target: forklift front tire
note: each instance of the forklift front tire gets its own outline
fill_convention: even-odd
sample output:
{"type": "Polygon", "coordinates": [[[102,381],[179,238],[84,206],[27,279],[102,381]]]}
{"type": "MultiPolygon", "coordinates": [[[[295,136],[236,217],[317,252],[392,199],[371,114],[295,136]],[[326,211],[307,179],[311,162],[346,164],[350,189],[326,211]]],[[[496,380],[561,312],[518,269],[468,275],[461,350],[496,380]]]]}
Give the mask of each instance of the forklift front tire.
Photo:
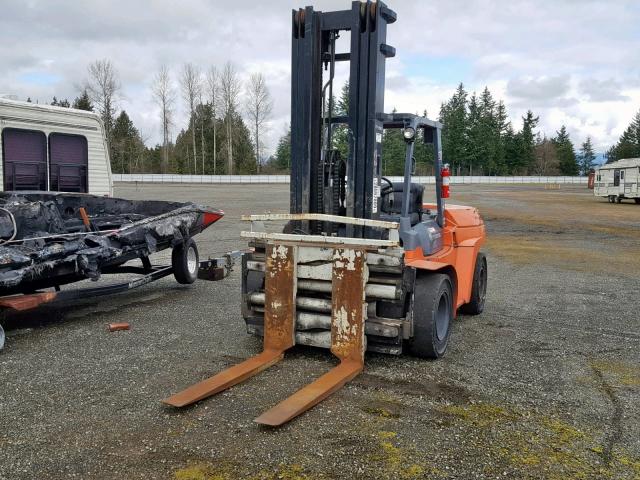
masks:
{"type": "Polygon", "coordinates": [[[487,284],[487,264],[486,257],[483,252],[478,252],[476,259],[470,302],[464,305],[460,309],[462,313],[469,315],[477,315],[482,313],[484,309],[486,296],[487,284]]]}
{"type": "Polygon", "coordinates": [[[199,257],[197,247],[195,242],[191,237],[184,242],[174,247],[172,251],[172,264],[174,276],[177,282],[181,284],[193,284],[197,278],[199,263],[199,257]]]}
{"type": "Polygon", "coordinates": [[[420,358],[437,359],[444,355],[448,343],[453,316],[453,289],[450,277],[446,274],[434,273],[417,276],[414,290],[413,313],[413,337],[409,343],[409,350],[412,355],[420,358]]]}

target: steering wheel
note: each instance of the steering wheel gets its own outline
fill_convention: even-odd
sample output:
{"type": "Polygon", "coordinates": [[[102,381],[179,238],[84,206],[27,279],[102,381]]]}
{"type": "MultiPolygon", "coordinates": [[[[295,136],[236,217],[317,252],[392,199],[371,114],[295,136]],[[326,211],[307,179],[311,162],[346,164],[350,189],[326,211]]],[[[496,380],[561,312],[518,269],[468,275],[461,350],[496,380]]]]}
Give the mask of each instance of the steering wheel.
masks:
{"type": "Polygon", "coordinates": [[[387,184],[381,188],[381,193],[380,191],[382,202],[382,208],[384,212],[385,208],[385,204],[388,203],[388,209],[391,209],[393,205],[393,200],[394,200],[393,196],[388,195],[393,193],[393,183],[389,179],[385,177],[380,178],[387,184]],[[386,201],[385,203],[385,199],[389,199],[386,201]]]}
{"type": "Polygon", "coordinates": [[[383,196],[388,194],[390,192],[388,191],[393,191],[393,184],[389,179],[385,177],[381,177],[381,181],[382,180],[387,183],[387,186],[381,188],[381,195],[383,196]]]}

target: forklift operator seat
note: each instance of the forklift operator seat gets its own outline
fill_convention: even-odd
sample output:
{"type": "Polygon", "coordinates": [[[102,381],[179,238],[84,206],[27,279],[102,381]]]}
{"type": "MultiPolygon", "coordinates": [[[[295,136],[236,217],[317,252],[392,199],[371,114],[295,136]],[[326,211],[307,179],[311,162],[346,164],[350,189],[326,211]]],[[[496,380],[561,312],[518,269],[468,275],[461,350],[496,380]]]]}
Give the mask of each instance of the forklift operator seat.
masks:
{"type": "MultiPolygon", "coordinates": [[[[389,186],[383,188],[381,202],[381,220],[398,222],[402,213],[404,182],[390,182],[389,186]]],[[[422,209],[424,186],[416,183],[410,183],[410,199],[409,212],[410,222],[412,226],[422,221],[423,207],[422,209]]]]}

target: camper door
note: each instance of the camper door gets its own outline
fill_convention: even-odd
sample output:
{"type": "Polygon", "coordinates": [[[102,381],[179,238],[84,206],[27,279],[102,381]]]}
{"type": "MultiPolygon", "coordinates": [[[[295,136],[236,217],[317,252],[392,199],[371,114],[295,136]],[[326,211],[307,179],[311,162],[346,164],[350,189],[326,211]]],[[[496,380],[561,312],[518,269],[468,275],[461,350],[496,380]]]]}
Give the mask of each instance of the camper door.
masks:
{"type": "Polygon", "coordinates": [[[615,169],[614,172],[614,180],[613,184],[615,188],[613,189],[619,194],[624,194],[625,175],[625,171],[622,169],[615,169]]]}

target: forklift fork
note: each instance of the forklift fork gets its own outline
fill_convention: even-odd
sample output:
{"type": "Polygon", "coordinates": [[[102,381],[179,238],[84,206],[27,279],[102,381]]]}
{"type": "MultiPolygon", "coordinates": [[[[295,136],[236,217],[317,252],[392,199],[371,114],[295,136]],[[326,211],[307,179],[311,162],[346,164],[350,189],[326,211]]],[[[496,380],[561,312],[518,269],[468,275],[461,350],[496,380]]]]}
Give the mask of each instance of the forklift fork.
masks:
{"type": "MultiPolygon", "coordinates": [[[[273,426],[281,425],[309,409],[337,390],[363,370],[365,346],[364,322],[366,313],[364,291],[368,275],[365,250],[350,248],[335,248],[333,252],[332,279],[331,352],[339,358],[341,364],[258,417],[255,421],[262,424],[273,426]]],[[[251,377],[281,360],[286,350],[295,345],[295,335],[297,279],[296,271],[297,246],[278,244],[268,244],[266,250],[264,334],[264,349],[262,353],[247,360],[164,400],[166,404],[178,407],[186,406],[220,392],[251,377]]]]}

